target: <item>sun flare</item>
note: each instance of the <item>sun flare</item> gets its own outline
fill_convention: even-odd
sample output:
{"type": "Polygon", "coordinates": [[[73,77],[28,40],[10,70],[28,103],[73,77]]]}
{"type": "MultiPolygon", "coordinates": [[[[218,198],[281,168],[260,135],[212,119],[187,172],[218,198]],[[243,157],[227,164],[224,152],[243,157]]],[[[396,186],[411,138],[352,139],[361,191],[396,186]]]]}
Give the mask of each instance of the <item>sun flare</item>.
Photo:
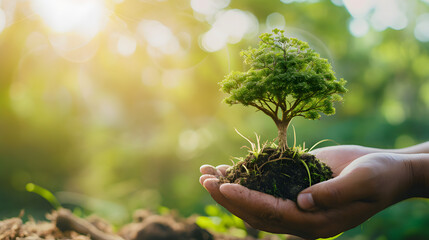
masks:
{"type": "Polygon", "coordinates": [[[108,12],[104,0],[57,0],[53,1],[49,0],[31,0],[31,6],[34,12],[41,17],[44,23],[53,31],[57,33],[74,33],[84,37],[92,37],[102,30],[108,17],[108,12]]]}

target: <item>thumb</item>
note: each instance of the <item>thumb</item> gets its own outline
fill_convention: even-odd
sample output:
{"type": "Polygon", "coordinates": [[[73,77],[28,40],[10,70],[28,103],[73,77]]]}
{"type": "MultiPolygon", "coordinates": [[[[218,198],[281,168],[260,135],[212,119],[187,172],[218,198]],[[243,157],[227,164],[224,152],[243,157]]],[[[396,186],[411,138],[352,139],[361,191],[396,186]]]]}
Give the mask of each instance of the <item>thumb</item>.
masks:
{"type": "Polygon", "coordinates": [[[312,211],[320,209],[334,208],[352,202],[362,200],[369,196],[371,193],[371,188],[366,185],[365,180],[359,177],[359,174],[351,174],[337,177],[324,182],[319,183],[304,190],[298,195],[297,200],[298,205],[302,210],[312,211]]]}

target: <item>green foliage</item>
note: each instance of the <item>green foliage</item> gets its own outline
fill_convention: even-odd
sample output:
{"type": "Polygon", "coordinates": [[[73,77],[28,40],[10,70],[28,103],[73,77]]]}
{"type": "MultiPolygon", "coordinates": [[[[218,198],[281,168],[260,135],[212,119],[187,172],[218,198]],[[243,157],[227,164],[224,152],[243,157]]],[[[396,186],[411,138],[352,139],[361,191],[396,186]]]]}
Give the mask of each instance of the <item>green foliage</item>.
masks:
{"type": "Polygon", "coordinates": [[[221,233],[228,233],[229,235],[233,235],[239,237],[246,237],[246,229],[243,221],[239,218],[233,215],[227,213],[223,211],[216,205],[209,205],[205,207],[205,211],[208,216],[199,216],[196,220],[196,222],[200,227],[221,233]]]}
{"type": "Polygon", "coordinates": [[[272,33],[265,33],[260,36],[260,41],[257,48],[250,48],[241,52],[244,62],[251,68],[245,72],[233,71],[220,83],[222,91],[230,95],[223,100],[230,105],[240,103],[246,106],[250,105],[265,113],[272,118],[281,131],[286,131],[292,118],[299,116],[309,119],[316,119],[320,117],[320,112],[328,115],[336,113],[332,102],[343,100],[341,94],[347,92],[344,79],[337,80],[329,62],[309,47],[308,43],[299,40],[295,38],[287,38],[282,30],[274,29],[272,33]]]}

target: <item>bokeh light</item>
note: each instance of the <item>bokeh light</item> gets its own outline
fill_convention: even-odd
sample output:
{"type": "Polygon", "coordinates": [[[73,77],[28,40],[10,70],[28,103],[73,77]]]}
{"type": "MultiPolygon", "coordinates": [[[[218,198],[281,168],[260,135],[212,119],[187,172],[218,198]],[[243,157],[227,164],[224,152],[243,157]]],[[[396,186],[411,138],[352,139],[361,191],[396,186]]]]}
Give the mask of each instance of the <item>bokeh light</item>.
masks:
{"type": "Polygon", "coordinates": [[[230,10],[222,11],[216,14],[216,18],[210,30],[202,36],[201,43],[202,47],[207,51],[212,52],[217,51],[221,49],[228,43],[232,44],[237,43],[243,39],[241,38],[255,36],[258,30],[258,21],[254,15],[248,12],[243,11],[238,9],[232,9],[230,10]]]}
{"type": "Polygon", "coordinates": [[[267,25],[268,29],[272,29],[276,28],[280,29],[284,29],[286,24],[285,19],[283,15],[277,12],[275,12],[268,15],[266,21],[266,27],[267,25]]]}
{"type": "Polygon", "coordinates": [[[180,49],[180,45],[177,39],[169,28],[160,22],[155,20],[143,20],[139,23],[137,31],[140,35],[146,40],[149,45],[150,49],[155,49],[165,54],[172,54],[177,53],[180,49]]]}
{"type": "Polygon", "coordinates": [[[102,30],[106,23],[108,16],[108,11],[103,0],[58,0],[54,1],[46,0],[31,0],[31,4],[33,11],[43,19],[44,23],[54,31],[60,33],[73,32],[88,38],[94,37],[98,32],[102,30]]]}
{"type": "Polygon", "coordinates": [[[320,1],[318,0],[282,0],[280,1],[286,4],[295,3],[295,2],[298,3],[308,2],[313,3],[320,1]]]}
{"type": "Polygon", "coordinates": [[[207,15],[209,16],[214,14],[228,6],[230,4],[230,0],[191,0],[191,6],[194,11],[200,14],[207,15]]]}
{"type": "Polygon", "coordinates": [[[365,36],[368,32],[369,30],[369,26],[368,22],[364,19],[360,18],[354,18],[350,20],[349,26],[349,30],[352,35],[356,37],[361,37],[365,36]]]}
{"type": "Polygon", "coordinates": [[[6,25],[6,16],[4,10],[0,8],[0,35],[1,33],[4,29],[6,25]]]}
{"type": "Polygon", "coordinates": [[[117,43],[117,52],[124,56],[129,56],[133,54],[136,50],[137,46],[137,42],[136,42],[135,38],[131,37],[132,36],[121,35],[118,40],[117,43]]]}
{"type": "Polygon", "coordinates": [[[417,18],[417,22],[414,30],[414,34],[417,39],[422,42],[428,42],[429,40],[429,14],[422,14],[417,18]]]}
{"type": "Polygon", "coordinates": [[[352,17],[352,19],[349,23],[350,32],[355,36],[360,37],[364,36],[368,31],[368,22],[370,22],[373,29],[377,31],[383,31],[389,28],[396,30],[404,29],[408,24],[408,18],[405,13],[407,6],[403,1],[395,0],[385,0],[377,1],[365,0],[361,1],[347,0],[343,0],[344,5],[352,17]]]}

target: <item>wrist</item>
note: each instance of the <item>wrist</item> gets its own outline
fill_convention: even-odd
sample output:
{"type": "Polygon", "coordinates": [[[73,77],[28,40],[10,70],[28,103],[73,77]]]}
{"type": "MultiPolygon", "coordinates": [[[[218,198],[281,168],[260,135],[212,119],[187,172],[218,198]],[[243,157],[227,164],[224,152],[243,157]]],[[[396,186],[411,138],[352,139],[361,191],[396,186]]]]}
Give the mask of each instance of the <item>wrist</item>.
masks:
{"type": "Polygon", "coordinates": [[[429,154],[414,154],[410,155],[406,155],[408,159],[406,160],[410,174],[411,180],[411,185],[409,193],[410,197],[420,197],[429,198],[429,154]]]}

